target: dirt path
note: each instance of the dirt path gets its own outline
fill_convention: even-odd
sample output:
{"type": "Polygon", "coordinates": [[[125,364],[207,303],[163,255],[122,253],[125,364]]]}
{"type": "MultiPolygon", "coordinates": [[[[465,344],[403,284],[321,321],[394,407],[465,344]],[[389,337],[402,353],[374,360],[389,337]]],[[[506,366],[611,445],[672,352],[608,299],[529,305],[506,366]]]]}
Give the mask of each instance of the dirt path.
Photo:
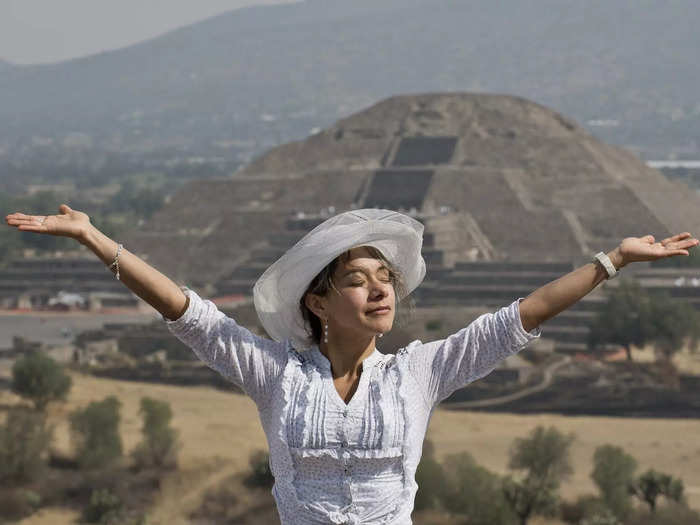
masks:
{"type": "Polygon", "coordinates": [[[481,400],[450,403],[443,404],[441,408],[456,410],[464,410],[474,408],[487,407],[491,407],[511,402],[525,397],[537,392],[544,390],[550,386],[557,370],[562,367],[568,364],[571,360],[571,356],[565,356],[550,365],[544,370],[544,376],[542,382],[535,386],[529,387],[514,393],[503,396],[481,400]]]}
{"type": "Polygon", "coordinates": [[[230,461],[218,461],[209,465],[205,465],[195,471],[177,471],[163,480],[160,492],[148,515],[148,523],[152,525],[189,525],[188,517],[201,503],[205,493],[241,470],[230,461]]]}
{"type": "Polygon", "coordinates": [[[55,508],[45,508],[40,510],[36,513],[25,519],[18,522],[18,525],[60,525],[78,523],[80,516],[80,512],[62,508],[55,508]]]}

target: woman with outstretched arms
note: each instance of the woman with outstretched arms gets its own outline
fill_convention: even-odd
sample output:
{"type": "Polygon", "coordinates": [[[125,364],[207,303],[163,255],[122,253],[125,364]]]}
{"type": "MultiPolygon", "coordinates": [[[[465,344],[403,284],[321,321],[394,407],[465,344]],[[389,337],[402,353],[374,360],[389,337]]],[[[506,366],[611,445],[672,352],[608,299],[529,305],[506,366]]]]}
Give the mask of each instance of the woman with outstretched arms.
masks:
{"type": "Polygon", "coordinates": [[[411,343],[394,354],[381,354],[375,347],[375,339],[391,329],[398,304],[420,284],[426,272],[421,254],[423,225],[410,217],[390,210],[355,210],[339,214],[318,225],[264,272],[254,287],[255,307],[269,338],[256,336],[188,288],[181,287],[93,227],[87,215],[62,204],[57,215],[45,216],[14,213],[6,217],[7,224],[24,231],[72,237],[95,253],[127,287],[161,313],[171,332],[193,349],[202,360],[243,389],[256,403],[270,449],[270,465],[275,478],[274,493],[282,524],[410,524],[416,489],[415,474],[430,416],[436,405],[457,389],[489,373],[500,361],[522,349],[540,333],[539,325],[573,304],[629,263],[683,255],[700,242],[686,232],[656,242],[652,235],[626,238],[608,253],[597,253],[592,261],[500,309],[484,315],[443,340],[411,343]]]}

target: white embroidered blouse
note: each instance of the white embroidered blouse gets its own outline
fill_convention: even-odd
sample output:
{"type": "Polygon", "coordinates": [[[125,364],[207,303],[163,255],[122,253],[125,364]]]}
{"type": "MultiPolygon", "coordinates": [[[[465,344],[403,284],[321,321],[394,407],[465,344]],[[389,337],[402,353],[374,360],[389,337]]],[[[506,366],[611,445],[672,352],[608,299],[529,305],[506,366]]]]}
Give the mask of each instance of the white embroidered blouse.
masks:
{"type": "Polygon", "coordinates": [[[218,310],[215,304],[198,296],[193,290],[182,288],[189,297],[189,307],[179,319],[171,321],[164,318],[169,330],[192,349],[201,360],[245,391],[256,403],[270,450],[270,466],[276,481],[272,490],[279,511],[282,525],[337,524],[410,525],[416,490],[415,473],[421,457],[423,442],[433,408],[456,390],[492,371],[498,362],[519,351],[540,333],[539,328],[528,333],[522,328],[517,301],[491,314],[484,314],[463,329],[445,339],[426,343],[415,341],[393,355],[383,354],[376,350],[363,361],[358,387],[347,405],[334,387],[329,360],[316,347],[299,353],[287,342],[281,343],[255,335],[218,310]]]}

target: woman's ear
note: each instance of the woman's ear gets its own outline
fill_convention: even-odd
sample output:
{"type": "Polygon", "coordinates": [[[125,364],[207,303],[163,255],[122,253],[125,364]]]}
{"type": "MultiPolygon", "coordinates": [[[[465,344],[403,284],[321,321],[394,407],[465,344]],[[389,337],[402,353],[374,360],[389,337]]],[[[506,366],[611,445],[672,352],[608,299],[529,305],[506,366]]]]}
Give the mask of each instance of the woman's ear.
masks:
{"type": "Polygon", "coordinates": [[[312,312],[320,319],[325,319],[325,303],[324,298],[318,295],[311,293],[307,293],[304,300],[307,308],[312,312]]]}

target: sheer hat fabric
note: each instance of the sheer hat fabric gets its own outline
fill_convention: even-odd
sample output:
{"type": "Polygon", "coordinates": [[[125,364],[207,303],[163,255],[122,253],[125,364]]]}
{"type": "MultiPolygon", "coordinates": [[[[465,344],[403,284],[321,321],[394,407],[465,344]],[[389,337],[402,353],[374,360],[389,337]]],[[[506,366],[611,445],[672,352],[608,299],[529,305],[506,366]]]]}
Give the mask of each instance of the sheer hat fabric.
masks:
{"type": "Polygon", "coordinates": [[[405,288],[405,295],[409,294],[418,286],[425,276],[425,263],[422,257],[423,225],[411,217],[391,210],[373,209],[360,209],[339,214],[323,222],[308,233],[263,273],[254,286],[254,304],[261,323],[269,335],[277,341],[291,340],[296,350],[305,350],[314,344],[299,307],[300,299],[315,276],[336,257],[354,247],[369,246],[377,248],[395,267],[401,275],[405,288]]]}

